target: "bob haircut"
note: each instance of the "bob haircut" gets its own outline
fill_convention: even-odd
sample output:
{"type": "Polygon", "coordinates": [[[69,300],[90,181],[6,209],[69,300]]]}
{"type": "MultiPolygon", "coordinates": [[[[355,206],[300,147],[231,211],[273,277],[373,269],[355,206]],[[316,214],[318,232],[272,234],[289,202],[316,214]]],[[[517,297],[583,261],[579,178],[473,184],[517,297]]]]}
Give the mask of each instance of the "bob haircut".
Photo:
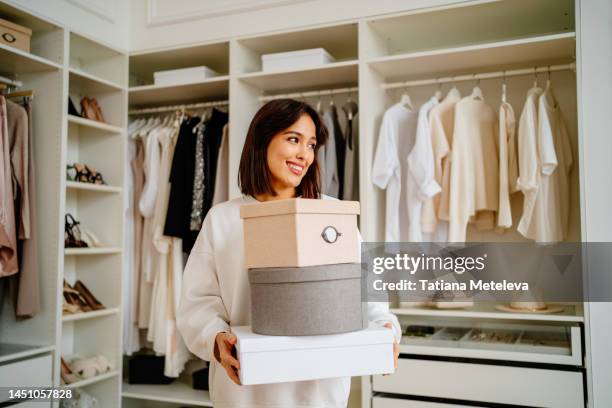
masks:
{"type": "Polygon", "coordinates": [[[318,113],[306,103],[291,99],[280,99],[270,101],[261,107],[254,117],[249,127],[243,148],[239,167],[238,182],[242,194],[253,196],[264,194],[276,195],[271,183],[272,175],[267,163],[267,150],[273,137],[277,134],[291,126],[304,114],[309,115],[315,125],[317,143],[315,149],[314,159],[296,190],[296,195],[306,198],[320,198],[319,169],[317,159],[317,153],[320,147],[326,143],[328,136],[328,131],[318,113]]]}

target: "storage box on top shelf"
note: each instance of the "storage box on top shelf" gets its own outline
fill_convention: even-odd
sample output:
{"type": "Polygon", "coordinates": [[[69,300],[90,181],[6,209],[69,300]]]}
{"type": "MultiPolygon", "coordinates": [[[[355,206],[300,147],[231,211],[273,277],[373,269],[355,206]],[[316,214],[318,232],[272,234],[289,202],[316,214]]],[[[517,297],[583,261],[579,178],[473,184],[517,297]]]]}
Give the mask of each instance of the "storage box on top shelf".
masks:
{"type": "Polygon", "coordinates": [[[335,61],[334,57],[329,54],[324,48],[316,48],[310,49],[296,51],[266,54],[262,55],[262,67],[263,71],[277,71],[307,68],[325,65],[335,61]]]}
{"type": "Polygon", "coordinates": [[[153,73],[155,85],[175,85],[201,82],[209,78],[218,76],[219,74],[213,70],[205,66],[199,66],[195,67],[185,68],[171,70],[159,71],[153,73]]]}
{"type": "Polygon", "coordinates": [[[234,327],[231,332],[237,336],[236,346],[238,359],[240,363],[239,377],[242,385],[274,383],[377,374],[385,374],[394,372],[393,344],[394,340],[392,330],[373,324],[366,329],[355,332],[331,335],[311,336],[266,336],[253,333],[248,326],[234,327]]]}
{"type": "Polygon", "coordinates": [[[32,30],[29,28],[0,18],[0,43],[19,49],[26,52],[30,52],[30,45],[32,30]]]}
{"type": "Polygon", "coordinates": [[[360,251],[359,234],[357,226],[357,216],[360,210],[359,202],[295,198],[245,204],[240,208],[244,226],[246,268],[295,267],[349,263],[360,263],[360,251]]]}

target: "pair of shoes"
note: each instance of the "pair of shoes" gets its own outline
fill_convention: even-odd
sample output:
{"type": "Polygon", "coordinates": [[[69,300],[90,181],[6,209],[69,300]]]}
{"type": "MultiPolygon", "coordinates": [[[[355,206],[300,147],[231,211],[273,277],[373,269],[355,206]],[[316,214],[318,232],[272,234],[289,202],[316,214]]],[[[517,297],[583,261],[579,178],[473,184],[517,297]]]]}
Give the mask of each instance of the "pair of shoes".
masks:
{"type": "Polygon", "coordinates": [[[97,171],[92,167],[79,163],[75,163],[71,165],[67,165],[67,180],[81,182],[105,185],[107,184],[104,179],[101,173],[97,171]]]}
{"type": "Polygon", "coordinates": [[[76,388],[72,390],[72,396],[66,399],[60,399],[60,408],[96,408],[99,406],[98,401],[95,397],[80,388],[76,388]]]}
{"type": "Polygon", "coordinates": [[[94,377],[98,375],[106,373],[112,370],[113,367],[105,355],[97,355],[97,356],[85,358],[77,358],[71,361],[70,368],[76,375],[82,379],[86,379],[94,377]]]}
{"type": "Polygon", "coordinates": [[[88,247],[89,245],[82,239],[80,227],[79,226],[80,222],[75,220],[71,214],[67,213],[65,216],[65,248],[79,248],[88,247]]]}
{"type": "Polygon", "coordinates": [[[66,314],[70,314],[105,309],[105,307],[80,280],[77,280],[73,287],[64,279],[63,288],[64,305],[63,310],[66,314]]]}
{"type": "Polygon", "coordinates": [[[71,384],[79,380],[78,378],[73,372],[63,358],[62,356],[61,358],[61,378],[63,383],[66,384],[71,384]]]}
{"type": "Polygon", "coordinates": [[[83,97],[80,102],[82,110],[82,114],[81,116],[87,119],[93,120],[101,122],[105,122],[103,114],[101,109],[96,99],[94,98],[83,97]]]}

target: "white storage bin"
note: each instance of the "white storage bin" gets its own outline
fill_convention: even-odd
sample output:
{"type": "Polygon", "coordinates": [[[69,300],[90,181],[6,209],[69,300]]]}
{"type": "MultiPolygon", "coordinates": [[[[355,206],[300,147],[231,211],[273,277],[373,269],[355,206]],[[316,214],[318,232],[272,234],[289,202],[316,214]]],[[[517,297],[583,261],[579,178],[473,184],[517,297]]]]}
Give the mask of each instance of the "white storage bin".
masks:
{"type": "Polygon", "coordinates": [[[194,67],[171,70],[160,71],[154,72],[154,81],[155,85],[176,85],[200,82],[212,77],[218,76],[220,74],[205,66],[197,66],[199,67],[194,67]]]}
{"type": "Polygon", "coordinates": [[[407,359],[399,358],[397,373],[391,376],[374,376],[372,384],[373,391],[400,394],[463,400],[480,402],[556,408],[575,408],[584,406],[583,373],[578,371],[560,371],[548,369],[439,361],[420,359],[407,359]]]}
{"type": "Polygon", "coordinates": [[[262,71],[277,71],[299,69],[320,66],[334,62],[335,60],[324,48],[316,48],[314,49],[309,49],[296,51],[267,54],[262,55],[262,71]]]}
{"type": "Polygon", "coordinates": [[[296,198],[298,199],[276,200],[242,205],[240,211],[244,226],[245,252],[246,268],[297,267],[349,263],[360,263],[360,253],[359,234],[357,226],[357,214],[359,214],[359,202],[332,200],[296,198]]]}
{"type": "Polygon", "coordinates": [[[313,336],[265,336],[252,333],[249,326],[234,327],[231,332],[237,336],[236,350],[240,366],[239,374],[242,385],[288,382],[318,379],[390,373],[394,372],[393,353],[393,335],[391,329],[372,324],[368,329],[349,333],[313,336]]]}

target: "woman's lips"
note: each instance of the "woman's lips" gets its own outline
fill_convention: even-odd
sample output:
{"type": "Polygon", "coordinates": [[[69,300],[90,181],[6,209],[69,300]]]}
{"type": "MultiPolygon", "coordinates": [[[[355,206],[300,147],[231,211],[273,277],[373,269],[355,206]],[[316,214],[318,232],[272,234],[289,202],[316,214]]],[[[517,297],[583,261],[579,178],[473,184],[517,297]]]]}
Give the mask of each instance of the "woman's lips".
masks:
{"type": "Polygon", "coordinates": [[[293,162],[286,162],[288,167],[290,171],[296,175],[301,175],[303,171],[304,167],[304,166],[298,164],[293,162]]]}

